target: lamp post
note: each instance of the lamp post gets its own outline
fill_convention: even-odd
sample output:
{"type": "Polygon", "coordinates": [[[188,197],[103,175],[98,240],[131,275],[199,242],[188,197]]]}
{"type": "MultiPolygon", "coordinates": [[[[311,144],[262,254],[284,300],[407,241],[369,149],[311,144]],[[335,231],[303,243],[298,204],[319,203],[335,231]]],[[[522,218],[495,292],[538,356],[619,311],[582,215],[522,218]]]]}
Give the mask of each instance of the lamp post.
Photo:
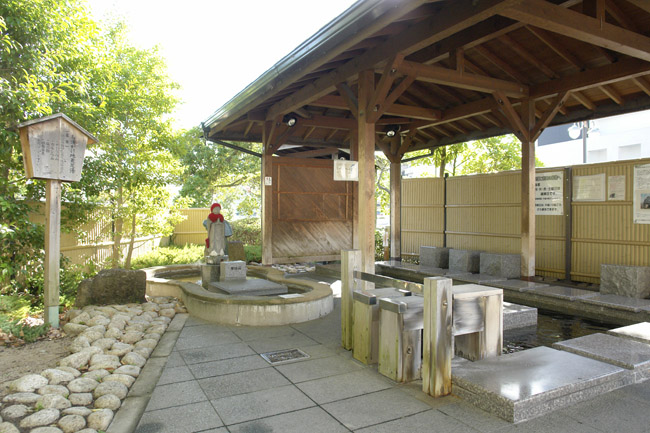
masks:
{"type": "Polygon", "coordinates": [[[60,255],[60,235],[61,183],[80,181],[86,145],[97,142],[97,139],[61,112],[53,115],[30,121],[18,125],[26,175],[28,179],[34,178],[46,180],[46,213],[44,280],[44,320],[55,328],[59,328],[59,277],[60,255]]]}

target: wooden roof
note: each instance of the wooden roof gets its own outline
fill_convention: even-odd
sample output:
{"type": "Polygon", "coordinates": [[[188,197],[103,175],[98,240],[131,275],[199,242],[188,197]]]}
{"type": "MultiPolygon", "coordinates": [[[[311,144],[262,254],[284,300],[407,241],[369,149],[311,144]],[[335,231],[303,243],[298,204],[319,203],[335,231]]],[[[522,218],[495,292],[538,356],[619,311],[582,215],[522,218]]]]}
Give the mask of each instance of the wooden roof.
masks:
{"type": "Polygon", "coordinates": [[[518,105],[524,100],[533,99],[539,128],[650,108],[650,0],[453,0],[431,1],[401,0],[367,1],[361,0],[300,46],[213,114],[203,125],[207,139],[248,142],[266,142],[268,152],[315,157],[336,153],[334,148],[347,149],[356,133],[358,109],[368,108],[368,120],[376,122],[378,147],[400,158],[407,152],[509,133],[516,129],[518,105]],[[357,107],[357,83],[359,71],[375,71],[375,91],[368,107],[357,107]],[[390,148],[385,132],[398,127],[402,140],[390,148]],[[292,128],[285,122],[291,116],[298,120],[292,128]]]}

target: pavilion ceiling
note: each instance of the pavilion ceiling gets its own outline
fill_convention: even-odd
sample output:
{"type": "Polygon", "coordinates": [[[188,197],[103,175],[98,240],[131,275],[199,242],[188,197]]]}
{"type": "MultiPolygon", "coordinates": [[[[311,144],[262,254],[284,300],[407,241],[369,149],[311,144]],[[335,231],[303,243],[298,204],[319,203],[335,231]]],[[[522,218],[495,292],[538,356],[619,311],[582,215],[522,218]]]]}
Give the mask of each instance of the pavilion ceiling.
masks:
{"type": "MultiPolygon", "coordinates": [[[[518,107],[523,100],[533,99],[538,131],[548,126],[650,108],[650,0],[480,0],[410,1],[371,2],[384,4],[383,14],[371,20],[349,17],[355,7],[334,20],[355,30],[339,34],[340,40],[322,49],[294,59],[284,72],[268,71],[277,76],[264,87],[252,85],[211,116],[203,125],[208,139],[247,142],[264,142],[268,152],[289,156],[329,157],[339,149],[347,149],[356,133],[358,111],[365,108],[376,125],[378,147],[395,161],[407,152],[508,133],[516,129],[518,107]],[[357,88],[358,73],[365,70],[375,71],[375,91],[368,107],[358,107],[357,88]],[[397,139],[388,139],[385,132],[397,129],[397,139]],[[292,128],[285,123],[291,116],[297,120],[292,128]]],[[[368,3],[361,1],[355,5],[358,10],[368,3]]]]}

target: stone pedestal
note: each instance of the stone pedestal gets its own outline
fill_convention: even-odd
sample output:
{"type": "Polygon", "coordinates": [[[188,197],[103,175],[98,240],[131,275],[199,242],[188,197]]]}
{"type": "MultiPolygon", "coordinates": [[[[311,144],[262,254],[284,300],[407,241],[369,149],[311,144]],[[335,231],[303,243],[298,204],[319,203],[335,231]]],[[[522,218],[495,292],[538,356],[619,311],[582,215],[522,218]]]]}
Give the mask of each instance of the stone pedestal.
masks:
{"type": "Polygon", "coordinates": [[[650,297],[650,267],[629,266],[601,264],[601,277],[600,294],[612,294],[634,298],[642,299],[650,297]]]}
{"type": "Polygon", "coordinates": [[[447,248],[427,246],[421,246],[420,249],[420,259],[419,257],[420,266],[447,269],[449,266],[449,249],[447,248]]]}
{"type": "Polygon", "coordinates": [[[208,289],[210,283],[214,282],[219,281],[220,273],[220,264],[201,264],[201,272],[202,286],[206,289],[208,289]]]}
{"type": "Polygon", "coordinates": [[[520,278],[521,274],[521,256],[516,254],[506,254],[484,253],[480,253],[480,273],[507,278],[520,278]]]}
{"type": "Polygon", "coordinates": [[[478,251],[465,250],[449,249],[449,269],[454,271],[478,273],[480,270],[480,252],[478,251]]]}
{"type": "Polygon", "coordinates": [[[225,261],[220,263],[220,268],[219,281],[225,281],[246,280],[247,268],[245,261],[225,261]]]}

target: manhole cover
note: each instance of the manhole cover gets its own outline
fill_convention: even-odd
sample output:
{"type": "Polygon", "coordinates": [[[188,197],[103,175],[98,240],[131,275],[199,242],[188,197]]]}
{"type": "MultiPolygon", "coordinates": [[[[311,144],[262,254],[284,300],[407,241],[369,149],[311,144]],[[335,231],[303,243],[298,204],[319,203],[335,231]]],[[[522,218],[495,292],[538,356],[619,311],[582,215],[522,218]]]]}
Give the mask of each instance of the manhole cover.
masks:
{"type": "Polygon", "coordinates": [[[289,349],[285,350],[271,352],[263,353],[260,355],[268,362],[273,365],[278,364],[309,358],[309,355],[302,351],[298,349],[289,349]]]}

